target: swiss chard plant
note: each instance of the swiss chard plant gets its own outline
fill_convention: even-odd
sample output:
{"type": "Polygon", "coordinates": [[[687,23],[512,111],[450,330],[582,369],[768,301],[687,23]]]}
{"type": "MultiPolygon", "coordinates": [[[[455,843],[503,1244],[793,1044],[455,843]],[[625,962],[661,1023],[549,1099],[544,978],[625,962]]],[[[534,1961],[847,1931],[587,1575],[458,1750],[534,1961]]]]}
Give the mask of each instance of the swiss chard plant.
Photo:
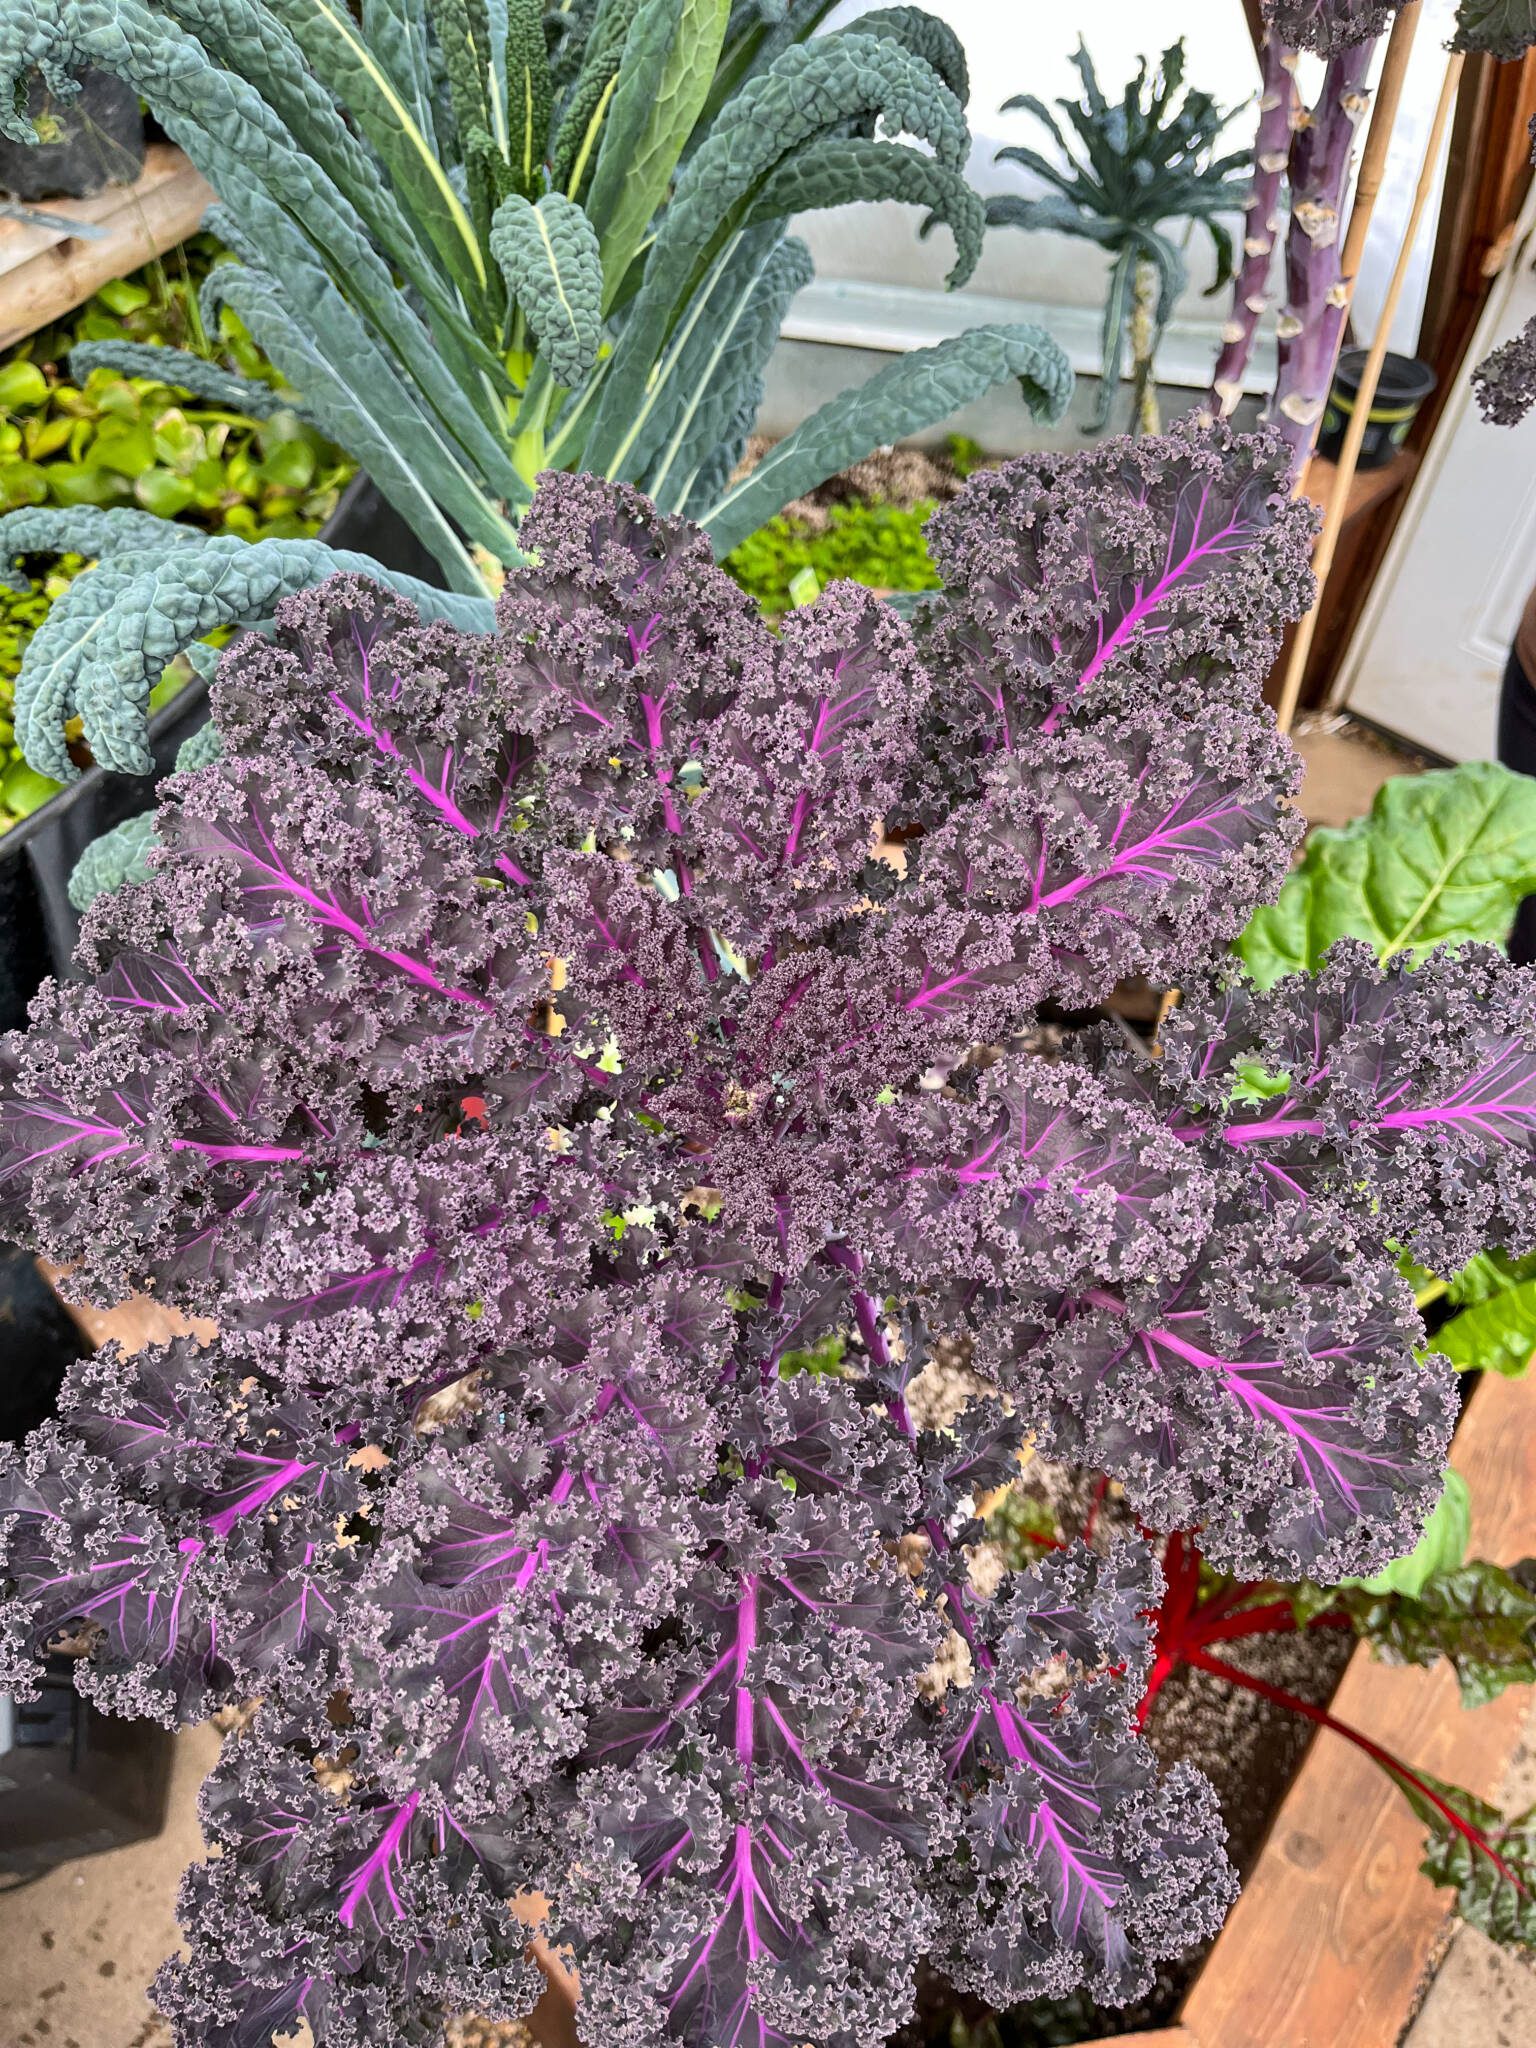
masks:
{"type": "Polygon", "coordinates": [[[1529,977],[1484,947],[1384,965],[1358,941],[1262,991],[1225,950],[1290,865],[1296,762],[1258,696],[1286,625],[1308,602],[1311,522],[1274,443],[1211,429],[1020,461],[974,478],[929,530],[942,588],[913,622],[843,584],[770,633],[695,526],[600,478],[546,476],[490,635],[461,632],[350,576],[283,602],[273,638],[237,642],[213,688],[222,757],[168,785],[148,875],[88,913],[77,981],[47,985],[0,1055],[0,1228],[46,1250],[95,1298],[139,1288],[214,1319],[218,1339],[82,1360],[52,1421],[0,1465],[5,1686],[26,1694],[40,1656],[66,1645],[90,1698],[171,1722],[259,1698],[203,1795],[213,1856],[183,1886],[188,1947],[156,1992],[187,2048],[257,2048],[304,2025],[323,2048],[436,2038],[443,2011],[526,2012],[541,1983],[511,1904],[541,1895],[551,1944],[580,1968],[580,2033],[595,2048],[880,2043],[907,2019],[920,1960],[996,2005],[1080,1987],[1122,2003],[1218,1923],[1234,1891],[1210,1787],[1187,1765],[1161,1775],[1134,1723],[1153,1660],[1159,1562],[1137,1537],[983,1575],[977,1505],[1015,1472],[1023,1439],[1117,1479],[1148,1531],[1195,1530],[1213,1565],[1240,1577],[1338,1584],[1408,1553],[1442,1491],[1455,1374],[1423,1337],[1401,1253],[1448,1273],[1495,1238],[1520,1255],[1536,1235],[1536,1042],[1529,977]],[[1158,1062],[1090,1033],[1053,1057],[1033,1029],[1042,1003],[1081,1009],[1136,972],[1185,991],[1158,1062]],[[937,1427],[928,1366],[950,1340],[969,1348],[978,1395],[937,1427]]]}
{"type": "MultiPolygon", "coordinates": [[[[811,415],[744,478],[735,478],[786,303],[811,274],[806,246],[785,233],[789,215],[856,200],[904,200],[947,222],[955,238],[954,285],[974,268],[983,236],[983,203],[966,183],[965,57],[953,32],[916,6],[877,7],[844,31],[813,37],[833,0],[607,0],[546,10],[541,0],[392,0],[355,11],[318,0],[5,0],[0,7],[0,128],[24,141],[31,131],[14,93],[34,67],[65,93],[71,69],[90,64],[128,79],[219,194],[212,221],[243,261],[215,269],[202,290],[207,321],[232,308],[303,401],[307,415],[360,464],[438,559],[451,597],[410,594],[439,615],[487,629],[501,568],[519,560],[518,527],[539,470],[576,469],[641,484],[659,505],[697,518],[723,553],[792,499],[880,445],[934,423],[999,381],[1016,379],[1036,413],[1054,419],[1068,402],[1071,374],[1061,352],[1035,326],[989,325],[907,355],[811,415]]],[[[277,601],[345,564],[318,542],[199,546],[128,517],[75,521],[42,507],[0,523],[5,552],[71,547],[104,558],[57,609],[32,649],[18,697],[18,730],[33,768],[68,779],[64,724],[78,714],[99,763],[148,773],[143,704],[158,663],[218,625],[268,620],[277,601]]],[[[236,394],[195,360],[158,369],[222,406],[236,394]]],[[[142,350],[95,344],[84,360],[132,374],[147,370],[142,350]]]]}
{"type": "Polygon", "coordinates": [[[1154,361],[1163,330],[1187,281],[1186,263],[1173,234],[1183,223],[1204,226],[1215,250],[1217,270],[1212,292],[1232,277],[1234,248],[1223,217],[1242,212],[1250,196],[1252,160],[1247,149],[1218,154],[1218,140],[1235,110],[1220,108],[1212,96],[1185,87],[1183,39],[1166,49],[1153,76],[1144,58],[1117,100],[1102,91],[1091,57],[1081,41],[1072,61],[1083,83],[1079,98],[1056,101],[1073,134],[1070,140],[1050,108],[1029,92],[1004,102],[1004,110],[1025,109],[1043,126],[1058,152],[1054,160],[1025,145],[1002,148],[997,160],[1018,163],[1051,188],[1043,198],[1000,194],[987,200],[987,224],[1050,230],[1093,241],[1111,255],[1098,396],[1092,427],[1102,428],[1110,419],[1130,344],[1133,422],[1140,432],[1158,430],[1154,361]]]}

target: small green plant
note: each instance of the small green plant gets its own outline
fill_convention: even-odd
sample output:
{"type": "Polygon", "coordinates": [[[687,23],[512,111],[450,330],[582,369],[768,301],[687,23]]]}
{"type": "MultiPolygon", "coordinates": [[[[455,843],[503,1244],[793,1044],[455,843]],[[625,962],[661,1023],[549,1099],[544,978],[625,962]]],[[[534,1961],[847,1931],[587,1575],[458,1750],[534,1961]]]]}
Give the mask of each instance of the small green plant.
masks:
{"type": "MultiPolygon", "coordinates": [[[[70,350],[85,343],[130,343],[195,351],[215,371],[227,363],[254,385],[282,389],[275,372],[232,311],[225,311],[214,334],[199,319],[199,286],[224,255],[215,237],[204,235],[128,277],[107,283],[70,319],[27,337],[0,365],[0,510],[39,506],[137,509],[244,540],[308,538],[324,523],[354,465],[312,426],[281,406],[260,418],[238,409],[198,403],[174,384],[99,367],[72,381],[65,366],[70,350]]],[[[28,558],[13,587],[0,586],[0,832],[37,809],[63,785],[28,766],[16,744],[12,713],[14,683],[32,636],[89,561],[82,553],[28,558]]],[[[180,658],[150,691],[149,710],[159,709],[193,672],[180,658]]],[[[66,725],[65,740],[79,741],[79,721],[66,725]]]]}
{"type": "Polygon", "coordinates": [[[938,582],[923,537],[923,528],[936,503],[925,498],[909,508],[878,501],[858,500],[830,507],[825,527],[816,527],[797,515],[777,514],[725,558],[724,566],[769,617],[778,617],[797,601],[791,586],[809,570],[818,587],[842,578],[876,590],[922,591],[937,588],[938,582]]]}
{"type": "Polygon", "coordinates": [[[1005,101],[1003,111],[1027,110],[1046,128],[1064,161],[1052,161],[1026,145],[1004,147],[996,156],[1033,172],[1053,189],[1042,198],[998,194],[987,201],[987,224],[1047,229],[1097,242],[1113,257],[1104,315],[1102,367],[1092,431],[1107,425],[1119,386],[1127,339],[1132,359],[1134,425],[1139,432],[1156,432],[1155,358],[1164,328],[1188,277],[1183,256],[1163,226],[1178,221],[1206,227],[1218,261],[1213,293],[1232,276],[1234,249],[1220,215],[1242,211],[1250,190],[1251,156],[1247,149],[1216,155],[1217,140],[1237,108],[1221,109],[1211,95],[1185,88],[1183,38],[1164,51],[1154,74],[1144,57],[1117,102],[1104,96],[1089,51],[1081,42],[1072,59],[1083,83],[1080,99],[1056,101],[1072,131],[1071,141],[1045,103],[1029,92],[1005,101]]]}

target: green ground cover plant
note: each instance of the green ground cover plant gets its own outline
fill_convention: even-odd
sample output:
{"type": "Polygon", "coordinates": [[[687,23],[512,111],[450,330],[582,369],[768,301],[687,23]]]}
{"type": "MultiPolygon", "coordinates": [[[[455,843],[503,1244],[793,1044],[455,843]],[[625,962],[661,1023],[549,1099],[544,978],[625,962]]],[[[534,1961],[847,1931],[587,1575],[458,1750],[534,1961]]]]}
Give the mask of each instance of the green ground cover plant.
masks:
{"type": "MultiPolygon", "coordinates": [[[[173,382],[102,367],[71,375],[69,353],[81,345],[124,343],[184,351],[279,394],[282,382],[234,313],[226,309],[211,330],[200,315],[199,288],[225,253],[213,235],[201,235],[128,277],[108,282],[71,316],[22,340],[0,365],[0,513],[26,506],[127,507],[241,539],[303,539],[319,531],[356,465],[286,405],[258,417],[239,408],[202,403],[173,382]]],[[[25,558],[11,586],[0,592],[0,832],[37,809],[64,785],[28,766],[16,743],[12,716],[14,684],[32,637],[88,562],[82,554],[25,558]]],[[[173,663],[149,693],[151,714],[193,673],[185,660],[173,663]]],[[[81,728],[72,720],[65,737],[78,745],[81,728]]]]}

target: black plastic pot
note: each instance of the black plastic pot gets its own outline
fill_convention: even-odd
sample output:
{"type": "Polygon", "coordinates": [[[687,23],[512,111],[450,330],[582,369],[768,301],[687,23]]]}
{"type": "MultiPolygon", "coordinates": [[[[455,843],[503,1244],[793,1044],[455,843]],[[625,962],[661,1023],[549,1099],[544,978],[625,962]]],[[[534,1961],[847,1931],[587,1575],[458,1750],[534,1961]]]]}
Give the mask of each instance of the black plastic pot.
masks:
{"type": "Polygon", "coordinates": [[[58,99],[37,73],[29,79],[28,112],[52,138],[33,145],[0,138],[0,189],[23,202],[90,197],[113,185],[131,184],[141,174],[145,156],[145,133],[138,94],[121,80],[103,71],[87,70],[80,74],[80,93],[69,101],[58,99]]]}
{"type": "Polygon", "coordinates": [[[171,1731],[152,1722],[109,1717],[77,1697],[66,1660],[58,1658],[45,1676],[38,1699],[22,1704],[0,1695],[0,1875],[25,1882],[68,1859],[100,1852],[157,1835],[163,1827],[174,1737],[171,1731]]]}
{"type": "Polygon", "coordinates": [[[67,975],[79,928],[79,915],[69,902],[66,885],[82,851],[103,833],[152,806],[156,779],[170,771],[180,745],[207,720],[207,683],[196,678],[150,720],[150,742],[156,765],[155,778],[115,774],[94,766],[0,838],[0,907],[5,943],[0,948],[0,1027],[11,1028],[25,1024],[27,1003],[46,974],[67,975]]]}
{"type": "MultiPolygon", "coordinates": [[[[1367,470],[1387,465],[1403,444],[1420,407],[1437,386],[1436,372],[1420,360],[1388,352],[1385,356],[1365,432],[1357,467],[1367,470]]],[[[1341,353],[1319,435],[1318,453],[1328,460],[1337,460],[1355,408],[1361,374],[1369,351],[1352,348],[1341,353]]]]}

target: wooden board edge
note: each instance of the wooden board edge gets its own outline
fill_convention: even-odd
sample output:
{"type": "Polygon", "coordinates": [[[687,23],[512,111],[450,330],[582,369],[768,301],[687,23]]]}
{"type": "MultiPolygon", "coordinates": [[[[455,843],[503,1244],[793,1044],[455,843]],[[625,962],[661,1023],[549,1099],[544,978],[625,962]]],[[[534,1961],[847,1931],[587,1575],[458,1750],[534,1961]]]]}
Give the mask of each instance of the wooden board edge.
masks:
{"type": "MultiPolygon", "coordinates": [[[[1186,2000],[1182,2015],[1184,2048],[1395,2048],[1419,2003],[1423,1980],[1435,1961],[1449,1912],[1449,1896],[1418,1873],[1424,1831],[1398,1791],[1358,1748],[1320,1729],[1278,1810],[1255,1868],[1186,2000]]],[[[1362,1643],[1348,1662],[1332,1711],[1414,1764],[1495,1800],[1531,1709],[1532,1687],[1514,1687],[1482,1709],[1464,1710],[1451,1670],[1385,1666],[1362,1643]]],[[[1536,1390],[1527,1383],[1486,1375],[1471,1394],[1453,1444],[1452,1462],[1470,1485],[1473,1503],[1472,1553],[1505,1562],[1536,1553],[1536,1390]]]]}
{"type": "Polygon", "coordinates": [[[190,162],[171,145],[157,145],[138,182],[85,202],[59,202],[51,209],[105,230],[99,240],[64,235],[37,235],[29,252],[0,271],[0,348],[8,348],[76,308],[104,284],[143,266],[197,231],[215,194],[190,162]]]}

